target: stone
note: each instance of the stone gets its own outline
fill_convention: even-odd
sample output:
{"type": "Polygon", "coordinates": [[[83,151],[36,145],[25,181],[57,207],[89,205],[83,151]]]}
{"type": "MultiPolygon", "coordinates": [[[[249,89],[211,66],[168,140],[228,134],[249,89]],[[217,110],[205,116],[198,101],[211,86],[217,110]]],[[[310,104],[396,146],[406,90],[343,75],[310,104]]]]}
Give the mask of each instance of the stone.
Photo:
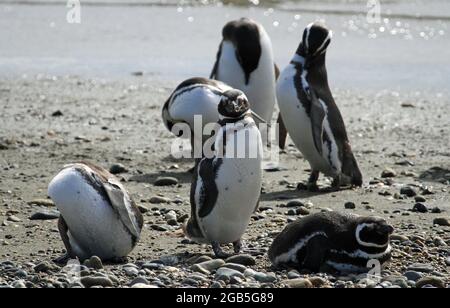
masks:
{"type": "Polygon", "coordinates": [[[344,205],[345,209],[355,209],[356,207],[355,203],[351,202],[346,202],[344,205]]]}
{"type": "Polygon", "coordinates": [[[227,263],[222,266],[223,267],[224,267],[236,270],[242,273],[244,273],[247,269],[247,267],[243,265],[234,263],[227,263]]]}
{"type": "Polygon", "coordinates": [[[122,164],[113,164],[110,168],[109,172],[112,174],[119,174],[128,172],[128,169],[122,164]]]}
{"type": "Polygon", "coordinates": [[[155,196],[153,197],[148,201],[152,204],[158,204],[169,203],[172,201],[168,198],[167,198],[160,196],[155,196]]]}
{"type": "Polygon", "coordinates": [[[276,281],[277,278],[276,278],[275,274],[268,274],[261,272],[256,272],[253,276],[253,278],[257,281],[261,283],[270,283],[276,281]]]}
{"type": "Polygon", "coordinates": [[[424,273],[430,273],[434,271],[434,267],[430,264],[428,264],[414,263],[407,267],[407,270],[410,271],[414,271],[424,273]]]}
{"type": "Polygon", "coordinates": [[[102,261],[99,257],[95,256],[92,256],[90,259],[86,260],[85,259],[84,265],[90,268],[97,270],[103,269],[103,265],[102,261]]]}
{"type": "Polygon", "coordinates": [[[394,241],[398,241],[402,242],[409,241],[409,238],[407,236],[398,234],[393,234],[390,236],[390,240],[394,241]]]}
{"type": "Polygon", "coordinates": [[[209,272],[211,272],[221,267],[226,263],[224,260],[220,259],[214,259],[212,260],[211,260],[196,264],[195,265],[199,266],[209,272]]]}
{"type": "Polygon", "coordinates": [[[13,215],[12,215],[8,217],[7,220],[13,222],[21,222],[21,219],[13,215]]]}
{"type": "Polygon", "coordinates": [[[281,282],[283,284],[290,288],[312,288],[313,286],[313,285],[309,279],[301,278],[296,278],[298,279],[285,280],[281,282]]]}
{"type": "Polygon", "coordinates": [[[243,279],[246,277],[241,273],[238,271],[231,269],[223,267],[217,270],[215,276],[215,280],[231,281],[231,277],[237,277],[243,279]]]}
{"type": "Polygon", "coordinates": [[[438,277],[433,276],[429,276],[419,279],[416,283],[416,288],[422,288],[427,285],[430,285],[437,288],[445,288],[446,286],[445,281],[442,279],[438,277]]]}
{"type": "Polygon", "coordinates": [[[426,198],[420,195],[416,196],[414,197],[416,198],[414,198],[416,202],[426,202],[426,198]]]}
{"type": "Polygon", "coordinates": [[[63,116],[63,114],[60,110],[56,110],[58,111],[53,112],[51,116],[54,117],[59,117],[63,116]]]}
{"type": "Polygon", "coordinates": [[[402,276],[391,275],[382,279],[385,281],[386,281],[390,282],[393,286],[398,286],[402,288],[408,288],[408,284],[406,278],[402,276]]]}
{"type": "Polygon", "coordinates": [[[29,205],[34,206],[38,206],[51,207],[55,206],[52,200],[48,199],[35,199],[26,203],[29,205]]]}
{"type": "Polygon", "coordinates": [[[302,202],[298,200],[294,200],[289,202],[286,204],[286,207],[299,207],[304,206],[304,202],[303,204],[302,202]]]}
{"type": "Polygon", "coordinates": [[[387,168],[382,171],[381,176],[383,178],[389,178],[396,177],[397,175],[397,174],[394,170],[390,168],[387,168]]]}
{"type": "Polygon", "coordinates": [[[299,215],[305,216],[310,214],[310,212],[306,207],[302,206],[300,207],[296,210],[296,213],[299,215]]]}
{"type": "Polygon", "coordinates": [[[287,276],[288,276],[289,279],[293,279],[300,278],[301,276],[296,270],[292,270],[290,271],[289,271],[287,276]]]}
{"type": "Polygon", "coordinates": [[[178,179],[171,177],[158,177],[154,183],[154,186],[171,186],[176,185],[179,183],[178,179]]]}
{"type": "Polygon", "coordinates": [[[54,220],[59,218],[60,216],[60,215],[59,211],[55,210],[41,210],[31,215],[30,220],[54,220]]]}
{"type": "Polygon", "coordinates": [[[38,264],[33,268],[36,273],[45,272],[45,273],[50,271],[50,270],[54,268],[47,262],[45,262],[45,261],[38,264]]]}
{"type": "Polygon", "coordinates": [[[165,214],[165,217],[166,221],[173,220],[176,222],[177,218],[177,215],[175,211],[171,210],[165,214]]]}
{"type": "Polygon", "coordinates": [[[317,277],[319,276],[315,277],[310,277],[307,279],[311,282],[314,287],[318,288],[322,287],[327,284],[327,280],[321,277],[317,277]]]}
{"type": "Polygon", "coordinates": [[[248,266],[252,266],[256,264],[256,262],[255,258],[247,254],[242,254],[238,255],[232,256],[226,259],[226,262],[229,263],[234,263],[243,265],[248,266]]]}
{"type": "Polygon", "coordinates": [[[403,275],[408,281],[412,281],[416,282],[423,277],[423,274],[419,272],[415,271],[408,271],[403,274],[403,275]]]}
{"type": "Polygon", "coordinates": [[[416,203],[413,207],[412,211],[415,212],[423,213],[427,213],[428,211],[427,205],[426,207],[423,203],[416,203]]]}
{"type": "Polygon", "coordinates": [[[413,197],[417,195],[417,192],[412,187],[408,186],[405,186],[400,189],[400,194],[402,195],[406,195],[408,197],[413,197]]]}
{"type": "Polygon", "coordinates": [[[146,278],[142,277],[138,277],[134,279],[129,283],[129,286],[133,286],[137,284],[141,284],[148,285],[150,284],[148,280],[146,278]]]}
{"type": "Polygon", "coordinates": [[[102,287],[112,287],[113,285],[113,283],[109,278],[100,276],[86,276],[81,278],[81,283],[82,283],[84,287],[89,288],[101,286],[102,287]]]}
{"type": "Polygon", "coordinates": [[[435,225],[444,226],[450,226],[450,220],[448,218],[444,217],[438,217],[433,220],[433,224],[435,225]]]}
{"type": "Polygon", "coordinates": [[[152,285],[141,283],[136,283],[131,286],[131,288],[136,289],[149,289],[158,288],[158,286],[152,285]]]}

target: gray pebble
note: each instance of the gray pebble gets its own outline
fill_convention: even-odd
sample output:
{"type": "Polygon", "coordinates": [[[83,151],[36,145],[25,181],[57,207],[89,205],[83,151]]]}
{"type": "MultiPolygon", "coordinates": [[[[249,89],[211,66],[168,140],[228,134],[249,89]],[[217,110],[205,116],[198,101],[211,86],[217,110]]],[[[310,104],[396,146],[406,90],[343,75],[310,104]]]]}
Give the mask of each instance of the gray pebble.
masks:
{"type": "Polygon", "coordinates": [[[115,164],[111,166],[109,171],[110,171],[111,174],[117,174],[124,173],[128,172],[127,168],[122,164],[118,163],[120,164],[115,164]]]}
{"type": "Polygon", "coordinates": [[[345,209],[355,209],[356,207],[355,203],[351,202],[346,202],[344,205],[345,209]]]}
{"type": "Polygon", "coordinates": [[[415,263],[407,267],[408,271],[414,271],[422,273],[429,273],[434,271],[434,269],[432,265],[430,264],[425,264],[415,263]]]}
{"type": "Polygon", "coordinates": [[[246,266],[240,264],[232,263],[227,263],[222,266],[223,267],[224,267],[236,270],[242,273],[244,273],[247,268],[246,266]]]}
{"type": "Polygon", "coordinates": [[[231,269],[222,267],[217,270],[215,276],[215,280],[231,281],[231,277],[236,276],[242,279],[244,279],[245,278],[243,274],[238,271],[231,269]]]}
{"type": "Polygon", "coordinates": [[[413,197],[417,195],[417,192],[412,187],[408,186],[405,186],[400,189],[400,194],[402,195],[406,195],[408,197],[413,197]]]}
{"type": "Polygon", "coordinates": [[[436,218],[433,220],[433,224],[435,225],[446,226],[450,226],[450,220],[448,218],[442,217],[438,217],[440,218],[436,218]]]}
{"type": "Polygon", "coordinates": [[[98,286],[105,287],[111,287],[113,286],[113,282],[108,278],[104,277],[91,276],[81,277],[81,282],[86,288],[90,288],[98,286]]]}
{"type": "Polygon", "coordinates": [[[59,211],[55,210],[40,210],[32,215],[30,218],[30,220],[52,220],[57,219],[61,216],[60,215],[59,211]]]}
{"type": "Polygon", "coordinates": [[[428,212],[428,208],[422,203],[419,203],[419,202],[414,205],[412,210],[414,211],[412,212],[426,213],[428,212]]]}
{"type": "Polygon", "coordinates": [[[178,179],[171,177],[158,177],[154,183],[155,186],[169,186],[176,185],[179,183],[178,179]]]}
{"type": "Polygon", "coordinates": [[[415,271],[408,271],[403,274],[403,275],[407,280],[416,282],[417,281],[423,277],[423,274],[419,272],[415,271]]]}
{"type": "Polygon", "coordinates": [[[237,255],[229,257],[226,261],[228,262],[226,263],[232,263],[239,264],[247,266],[252,266],[256,264],[256,262],[255,258],[247,254],[240,254],[242,255],[237,255]]]}

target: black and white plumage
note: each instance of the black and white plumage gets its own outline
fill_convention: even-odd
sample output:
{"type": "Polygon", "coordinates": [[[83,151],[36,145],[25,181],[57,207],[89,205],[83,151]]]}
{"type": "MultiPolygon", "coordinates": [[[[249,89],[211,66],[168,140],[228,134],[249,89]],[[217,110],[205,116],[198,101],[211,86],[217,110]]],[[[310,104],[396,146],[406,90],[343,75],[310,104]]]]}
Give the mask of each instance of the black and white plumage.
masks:
{"type": "Polygon", "coordinates": [[[244,92],[248,98],[251,105],[251,109],[262,118],[266,122],[270,124],[276,102],[275,84],[276,86],[276,67],[274,63],[271,40],[262,25],[252,20],[243,17],[242,19],[229,22],[223,27],[222,34],[223,38],[217,53],[217,58],[212,71],[210,78],[222,81],[234,88],[238,89],[244,92]]]}
{"type": "Polygon", "coordinates": [[[217,257],[226,257],[220,248],[221,244],[234,243],[235,253],[241,249],[241,239],[259,202],[262,180],[262,142],[260,133],[251,115],[248,100],[240,90],[231,90],[224,93],[223,97],[218,107],[221,117],[219,123],[221,127],[216,139],[214,149],[214,156],[210,158],[204,158],[197,164],[191,188],[191,216],[184,228],[186,236],[199,243],[211,243],[217,257]]]}
{"type": "Polygon", "coordinates": [[[67,250],[68,257],[73,258],[77,257],[82,260],[92,257],[97,256],[103,260],[118,260],[127,256],[132,250],[139,240],[143,224],[143,218],[135,203],[118,179],[103,168],[87,162],[68,165],[50,182],[48,189],[48,194],[54,202],[61,214],[58,226],[63,241],[67,250]]]}
{"type": "MultiPolygon", "coordinates": [[[[232,89],[231,87],[222,82],[203,78],[192,78],[183,82],[175,89],[166,102],[163,107],[162,114],[163,121],[167,129],[171,132],[175,124],[180,123],[185,123],[190,126],[192,134],[194,131],[194,116],[201,116],[203,127],[210,123],[217,123],[220,116],[218,110],[218,106],[224,92],[232,89]]],[[[204,141],[207,136],[199,136],[191,135],[191,143],[201,149],[204,141]]]]}
{"type": "Polygon", "coordinates": [[[283,121],[292,139],[297,147],[311,166],[312,171],[308,185],[311,190],[317,190],[316,183],[320,172],[335,179],[333,185],[336,189],[342,184],[362,185],[362,176],[351,148],[342,116],[333,98],[328,82],[325,60],[327,47],[331,41],[332,33],[324,26],[318,23],[313,23],[306,28],[303,34],[303,39],[298,48],[296,53],[291,62],[280,75],[277,85],[277,97],[283,121]]]}
{"type": "Polygon", "coordinates": [[[377,217],[365,217],[335,212],[324,212],[310,215],[290,224],[276,237],[269,251],[269,258],[276,267],[284,267],[309,270],[316,272],[330,269],[340,272],[366,272],[371,268],[367,268],[369,260],[378,260],[381,265],[388,261],[391,256],[391,247],[389,241],[390,236],[394,230],[384,219],[377,217]]]}

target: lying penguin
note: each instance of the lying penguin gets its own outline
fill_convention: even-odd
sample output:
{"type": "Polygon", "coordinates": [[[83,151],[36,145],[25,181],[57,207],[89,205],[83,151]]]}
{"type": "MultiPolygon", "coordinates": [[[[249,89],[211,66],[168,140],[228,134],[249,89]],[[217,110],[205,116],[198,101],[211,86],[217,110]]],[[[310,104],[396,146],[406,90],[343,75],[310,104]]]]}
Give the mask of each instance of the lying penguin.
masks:
{"type": "Polygon", "coordinates": [[[93,256],[97,256],[103,260],[114,261],[119,261],[128,255],[139,240],[143,224],[143,218],[138,208],[117,178],[104,169],[91,163],[83,162],[68,165],[50,182],[48,189],[48,194],[54,202],[61,214],[58,224],[60,234],[67,251],[67,256],[62,257],[57,261],[62,262],[70,258],[77,258],[84,260],[93,256]]]}
{"type": "Polygon", "coordinates": [[[309,270],[315,272],[330,270],[345,273],[362,273],[369,271],[368,260],[378,260],[382,266],[391,258],[390,236],[394,230],[384,219],[376,217],[363,217],[335,212],[324,212],[310,215],[290,224],[276,237],[269,250],[269,257],[274,266],[309,270]]]}
{"type": "Polygon", "coordinates": [[[280,75],[277,85],[277,97],[283,122],[293,141],[310,165],[312,170],[308,183],[308,189],[312,191],[318,190],[317,183],[320,172],[333,178],[333,188],[339,189],[341,185],[349,184],[357,186],[362,186],[362,176],[351,148],[342,116],[333,98],[328,82],[325,64],[326,50],[331,41],[332,33],[324,26],[318,23],[313,23],[306,28],[303,34],[303,39],[290,63],[280,75]]]}
{"type": "Polygon", "coordinates": [[[248,226],[252,214],[256,211],[260,197],[262,181],[262,142],[260,133],[252,117],[248,101],[244,93],[238,90],[231,90],[224,93],[218,107],[221,128],[216,139],[214,149],[214,156],[210,158],[203,158],[196,168],[191,189],[191,217],[183,228],[186,236],[196,242],[211,244],[215,255],[220,258],[224,258],[229,255],[221,250],[220,244],[233,243],[235,253],[239,253],[242,245],[241,238],[248,226]],[[232,143],[236,147],[229,147],[232,143]]]}

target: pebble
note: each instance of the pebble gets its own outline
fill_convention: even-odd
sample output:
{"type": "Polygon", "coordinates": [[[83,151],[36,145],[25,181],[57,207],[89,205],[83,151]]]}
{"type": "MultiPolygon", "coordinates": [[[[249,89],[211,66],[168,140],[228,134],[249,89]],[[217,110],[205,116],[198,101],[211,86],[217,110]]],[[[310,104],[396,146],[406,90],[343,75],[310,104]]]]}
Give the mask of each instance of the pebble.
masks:
{"type": "Polygon", "coordinates": [[[417,281],[423,277],[423,274],[419,272],[415,271],[408,271],[403,274],[403,275],[408,281],[412,281],[416,282],[417,281]]]}
{"type": "Polygon", "coordinates": [[[346,202],[344,205],[345,209],[355,209],[356,207],[355,203],[351,202],[346,202]]]}
{"type": "Polygon", "coordinates": [[[21,222],[21,219],[13,215],[12,215],[8,217],[7,220],[13,222],[21,222]]]}
{"type": "Polygon", "coordinates": [[[427,213],[428,211],[427,205],[426,207],[423,203],[416,203],[413,207],[412,211],[415,212],[423,213],[427,213]]]}
{"type": "Polygon", "coordinates": [[[149,285],[150,284],[148,280],[146,278],[142,277],[138,277],[134,279],[129,283],[129,286],[133,286],[137,284],[149,285]]]}
{"type": "Polygon", "coordinates": [[[103,269],[103,265],[102,261],[99,257],[95,256],[92,256],[90,259],[86,260],[85,259],[84,265],[90,268],[97,270],[103,269]]]}
{"type": "Polygon", "coordinates": [[[408,288],[408,285],[406,277],[393,275],[391,276],[390,276],[383,278],[383,280],[389,282],[394,286],[398,286],[402,288],[408,288]]]}
{"type": "Polygon", "coordinates": [[[107,277],[95,276],[86,276],[81,278],[81,283],[82,283],[84,287],[88,288],[100,286],[103,287],[111,287],[113,286],[113,282],[108,278],[107,277]]]}
{"type": "Polygon", "coordinates": [[[294,200],[289,202],[286,204],[286,207],[299,207],[304,206],[304,203],[298,200],[294,200]]]}
{"type": "Polygon", "coordinates": [[[397,174],[394,170],[390,168],[386,168],[386,169],[382,171],[381,176],[383,178],[389,178],[396,177],[397,175],[397,174]]]}
{"type": "Polygon", "coordinates": [[[426,202],[426,198],[420,195],[416,196],[414,197],[416,198],[414,198],[416,202],[426,202]]]}
{"type": "Polygon", "coordinates": [[[163,197],[159,196],[154,196],[156,197],[153,197],[148,201],[152,204],[158,204],[169,203],[172,201],[168,198],[163,197]]]}
{"type": "Polygon", "coordinates": [[[300,215],[305,216],[310,214],[310,211],[305,207],[302,206],[298,208],[296,212],[297,212],[297,215],[300,215]]]}
{"type": "Polygon", "coordinates": [[[239,271],[223,267],[218,269],[215,275],[215,280],[231,281],[231,277],[237,277],[243,279],[245,278],[243,274],[240,272],[239,271]]]}
{"type": "Polygon", "coordinates": [[[223,267],[224,267],[236,270],[242,273],[244,273],[247,269],[247,267],[243,265],[234,263],[227,263],[222,266],[223,267]]]}
{"type": "Polygon", "coordinates": [[[18,289],[25,289],[26,287],[25,282],[22,280],[16,280],[18,281],[14,281],[12,284],[12,287],[18,289]]]}
{"type": "Polygon", "coordinates": [[[407,267],[407,270],[410,271],[414,271],[424,273],[429,273],[434,271],[434,267],[430,264],[425,264],[415,263],[407,267]]]}
{"type": "Polygon", "coordinates": [[[131,288],[136,289],[143,289],[158,288],[157,286],[148,284],[140,283],[138,283],[131,286],[133,287],[131,288]]]}
{"type": "Polygon", "coordinates": [[[286,280],[282,281],[282,285],[283,284],[290,288],[312,288],[313,286],[313,285],[310,280],[303,278],[300,278],[296,279],[286,280]]]}
{"type": "Polygon", "coordinates": [[[438,214],[440,214],[442,212],[440,208],[436,207],[435,207],[431,209],[431,213],[438,214]]]}
{"type": "Polygon", "coordinates": [[[252,266],[256,264],[256,262],[255,258],[247,254],[242,254],[238,255],[232,256],[227,259],[226,260],[227,263],[232,263],[239,264],[247,266],[252,266]]]}
{"type": "Polygon", "coordinates": [[[199,272],[205,271],[209,273],[221,267],[226,264],[224,260],[220,259],[215,259],[207,261],[201,263],[195,264],[191,267],[192,270],[196,270],[199,272]]]}
{"type": "Polygon", "coordinates": [[[411,187],[409,186],[405,186],[400,189],[400,194],[402,195],[406,195],[408,197],[413,197],[417,195],[417,192],[411,187]]]}
{"type": "Polygon", "coordinates": [[[40,272],[49,272],[52,268],[49,263],[44,261],[40,263],[33,268],[35,272],[39,273],[40,272]]]}
{"type": "Polygon", "coordinates": [[[430,285],[437,288],[445,288],[446,286],[445,282],[441,278],[433,276],[428,276],[430,277],[426,277],[422,278],[416,282],[416,287],[418,288],[422,288],[427,285],[430,285]]]}
{"type": "Polygon", "coordinates": [[[442,217],[438,217],[440,218],[436,218],[433,220],[433,224],[435,225],[446,226],[450,226],[450,220],[448,218],[442,217]]]}
{"type": "Polygon", "coordinates": [[[137,268],[128,266],[125,266],[124,265],[123,270],[127,276],[131,277],[135,277],[139,275],[139,270],[137,268]]]}
{"type": "Polygon", "coordinates": [[[406,236],[398,234],[394,234],[390,236],[390,240],[394,241],[398,241],[403,242],[409,241],[409,238],[406,236]]]}
{"type": "Polygon", "coordinates": [[[445,262],[447,266],[450,266],[450,257],[447,257],[447,258],[445,262]]]}
{"type": "Polygon", "coordinates": [[[301,276],[296,270],[293,270],[289,271],[287,276],[289,279],[293,279],[300,278],[301,276]]]}
{"type": "Polygon", "coordinates": [[[176,223],[177,219],[177,215],[175,211],[172,210],[168,212],[165,215],[165,217],[166,221],[174,220],[176,223]]]}
{"type": "Polygon", "coordinates": [[[277,279],[275,275],[276,274],[270,273],[272,274],[268,274],[261,272],[255,272],[255,274],[253,276],[254,279],[259,282],[264,283],[268,283],[276,281],[277,279]]]}
{"type": "Polygon", "coordinates": [[[112,174],[119,174],[128,172],[128,170],[124,165],[119,163],[120,164],[113,164],[110,168],[109,172],[112,174]]]}
{"type": "Polygon", "coordinates": [[[38,211],[32,215],[31,214],[30,220],[52,220],[57,219],[61,216],[60,215],[59,211],[55,210],[41,210],[39,211],[38,211]]]}
{"type": "Polygon", "coordinates": [[[36,206],[53,207],[54,205],[53,201],[49,199],[35,199],[26,203],[29,205],[36,206]]]}
{"type": "Polygon", "coordinates": [[[319,288],[325,286],[327,284],[327,280],[321,277],[309,277],[308,279],[312,284],[314,287],[319,288]]]}
{"type": "Polygon", "coordinates": [[[63,116],[63,113],[59,110],[56,111],[51,114],[52,117],[59,117],[63,116]]]}
{"type": "Polygon", "coordinates": [[[171,177],[158,177],[154,183],[154,186],[169,186],[176,185],[179,183],[178,179],[171,177]]]}

